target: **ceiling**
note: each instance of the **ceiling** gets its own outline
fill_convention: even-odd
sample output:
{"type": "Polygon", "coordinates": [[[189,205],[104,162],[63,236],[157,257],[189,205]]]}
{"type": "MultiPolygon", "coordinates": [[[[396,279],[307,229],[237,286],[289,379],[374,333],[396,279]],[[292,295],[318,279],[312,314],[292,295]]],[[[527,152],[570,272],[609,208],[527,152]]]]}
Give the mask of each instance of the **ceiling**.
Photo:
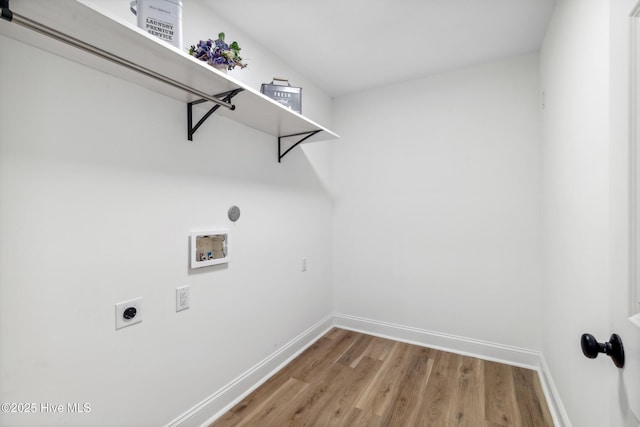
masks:
{"type": "Polygon", "coordinates": [[[268,0],[204,0],[215,13],[241,28],[315,83],[327,93],[334,97],[379,86],[515,55],[534,52],[539,49],[556,0],[268,0]]]}

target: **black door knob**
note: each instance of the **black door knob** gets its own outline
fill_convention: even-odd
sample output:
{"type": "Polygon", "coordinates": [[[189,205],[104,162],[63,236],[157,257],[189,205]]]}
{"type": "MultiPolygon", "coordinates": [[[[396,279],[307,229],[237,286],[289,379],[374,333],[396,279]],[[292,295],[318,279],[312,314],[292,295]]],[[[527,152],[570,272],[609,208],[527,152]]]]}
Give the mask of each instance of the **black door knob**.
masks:
{"type": "Polygon", "coordinates": [[[581,346],[583,354],[588,358],[592,359],[597,357],[599,353],[604,353],[611,357],[614,364],[619,368],[623,368],[625,360],[624,350],[621,338],[616,334],[612,334],[608,342],[599,343],[593,335],[589,334],[583,334],[581,337],[581,346]]]}

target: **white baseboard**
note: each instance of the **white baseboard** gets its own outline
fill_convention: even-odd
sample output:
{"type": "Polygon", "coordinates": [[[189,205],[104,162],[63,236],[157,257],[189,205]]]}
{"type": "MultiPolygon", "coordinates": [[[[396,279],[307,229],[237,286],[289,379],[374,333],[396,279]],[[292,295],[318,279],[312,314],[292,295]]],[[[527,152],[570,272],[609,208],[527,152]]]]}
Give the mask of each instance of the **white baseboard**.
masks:
{"type": "Polygon", "coordinates": [[[536,370],[540,367],[540,352],[468,338],[389,323],[342,314],[334,314],[334,324],[338,327],[377,336],[459,354],[536,370]]]}
{"type": "Polygon", "coordinates": [[[543,355],[536,351],[441,333],[342,314],[334,314],[334,325],[338,327],[390,339],[478,358],[526,368],[536,370],[554,422],[556,427],[572,427],[560,398],[543,355]]]}
{"type": "Polygon", "coordinates": [[[301,353],[333,327],[333,316],[329,315],[290,341],[268,357],[204,400],[169,423],[165,427],[187,427],[206,426],[225,413],[301,353]]]}
{"type": "Polygon", "coordinates": [[[277,351],[204,400],[169,423],[166,427],[194,427],[206,426],[225,413],[301,353],[334,326],[345,329],[464,355],[526,368],[538,371],[541,384],[554,422],[557,427],[572,427],[555,386],[543,355],[536,351],[452,335],[342,314],[334,314],[326,317],[293,339],[277,351]]]}
{"type": "Polygon", "coordinates": [[[540,380],[554,423],[558,427],[573,427],[570,421],[552,377],[545,359],[541,353],[540,358],[541,366],[538,372],[540,380]]]}

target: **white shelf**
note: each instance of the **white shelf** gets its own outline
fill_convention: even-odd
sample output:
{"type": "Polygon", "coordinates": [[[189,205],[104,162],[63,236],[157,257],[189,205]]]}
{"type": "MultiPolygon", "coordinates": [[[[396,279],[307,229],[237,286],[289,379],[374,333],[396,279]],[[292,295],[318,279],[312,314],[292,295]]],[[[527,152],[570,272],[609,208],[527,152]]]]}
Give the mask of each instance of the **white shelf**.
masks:
{"type": "MultiPolygon", "coordinates": [[[[306,132],[321,131],[304,142],[338,139],[339,135],[270,99],[254,89],[200,61],[172,46],[121,20],[96,9],[86,0],[12,0],[9,8],[16,14],[32,20],[155,72],[165,77],[182,83],[207,94],[213,95],[241,88],[241,92],[230,102],[236,106],[235,110],[221,107],[216,112],[237,122],[274,136],[278,137],[306,132]]],[[[0,34],[32,45],[187,103],[201,98],[101,58],[40,34],[15,23],[0,19],[0,34]]],[[[194,137],[197,141],[197,132],[194,137]]]]}

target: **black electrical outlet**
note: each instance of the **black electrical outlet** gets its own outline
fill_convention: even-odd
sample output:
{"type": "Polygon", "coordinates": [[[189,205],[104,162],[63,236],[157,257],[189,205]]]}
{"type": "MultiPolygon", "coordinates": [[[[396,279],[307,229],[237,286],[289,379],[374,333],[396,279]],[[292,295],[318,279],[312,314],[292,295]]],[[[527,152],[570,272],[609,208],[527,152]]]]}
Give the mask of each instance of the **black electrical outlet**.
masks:
{"type": "Polygon", "coordinates": [[[136,316],[137,312],[137,309],[134,307],[129,307],[124,310],[123,317],[128,320],[131,319],[132,319],[136,316]]]}

